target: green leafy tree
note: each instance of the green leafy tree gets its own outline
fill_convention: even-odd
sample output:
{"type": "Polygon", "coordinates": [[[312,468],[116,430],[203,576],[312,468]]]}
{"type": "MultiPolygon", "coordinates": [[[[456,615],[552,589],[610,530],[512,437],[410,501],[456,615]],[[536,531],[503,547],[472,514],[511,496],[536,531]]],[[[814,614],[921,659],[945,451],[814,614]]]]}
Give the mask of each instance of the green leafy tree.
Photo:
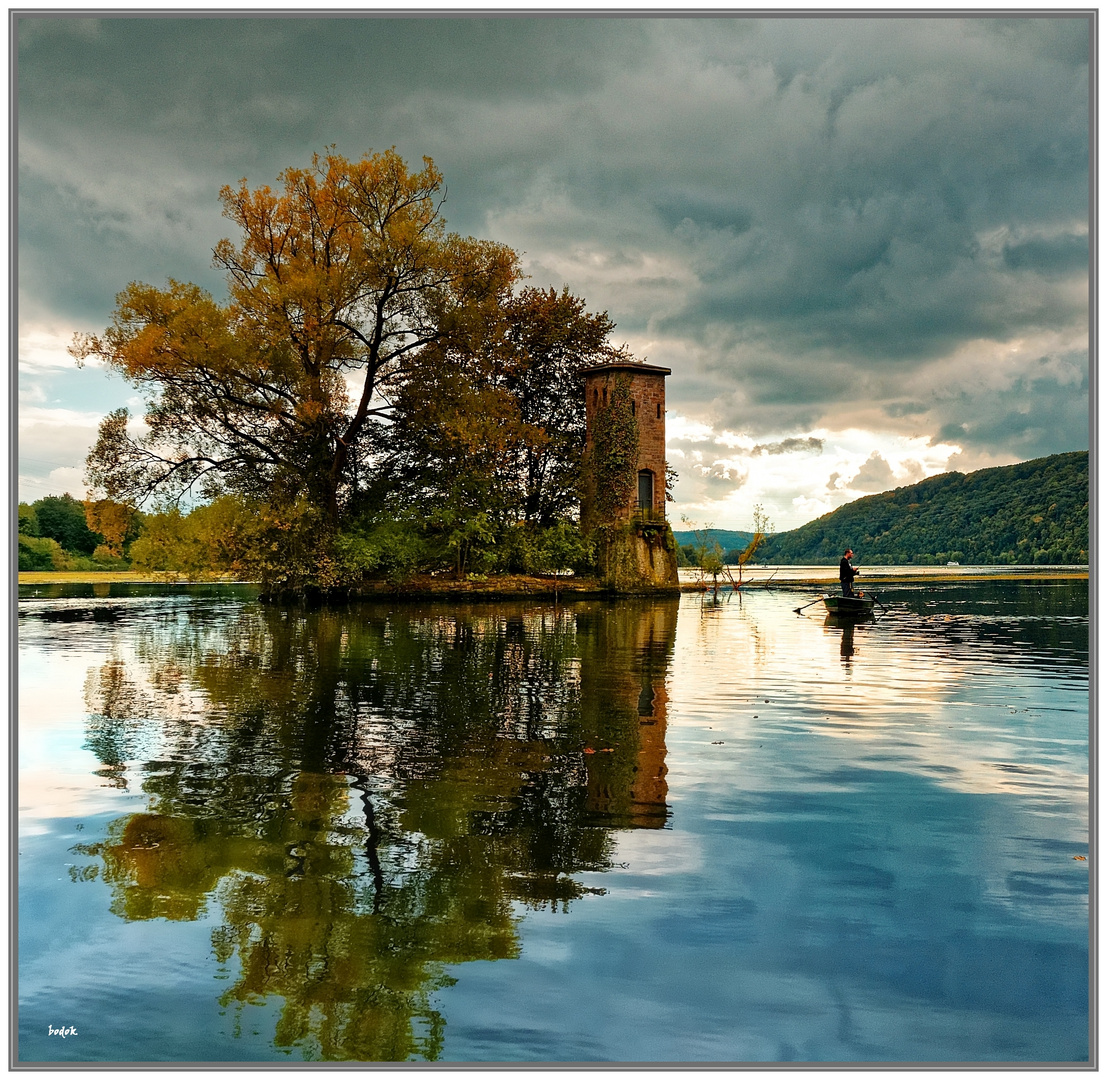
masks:
{"type": "Polygon", "coordinates": [[[677,559],[678,567],[687,568],[695,566],[695,546],[690,543],[677,545],[677,559]]]}
{"type": "Polygon", "coordinates": [[[178,507],[172,507],[168,511],[147,516],[143,532],[131,546],[132,567],[138,571],[176,573],[191,577],[207,573],[212,570],[188,520],[178,507]]]}
{"type": "MultiPolygon", "coordinates": [[[[537,566],[545,532],[577,515],[584,434],[580,373],[588,365],[619,354],[606,340],[613,326],[607,316],[587,314],[583,301],[564,291],[528,289],[504,302],[501,313],[465,338],[430,345],[411,358],[404,384],[395,397],[384,493],[391,516],[421,516],[429,535],[442,538],[458,573],[467,567],[532,572],[537,566]]],[[[379,516],[382,499],[372,500],[379,516]]]]}
{"type": "Polygon", "coordinates": [[[55,540],[65,551],[82,555],[91,555],[103,541],[103,537],[90,529],[87,522],[84,504],[67,493],[61,496],[48,496],[33,503],[34,514],[40,536],[55,540]]]}
{"type": "Polygon", "coordinates": [[[73,569],[74,560],[65,552],[57,541],[51,538],[28,536],[21,533],[18,538],[18,571],[57,571],[73,569]]]}
{"type": "Polygon", "coordinates": [[[195,580],[215,575],[231,575],[251,579],[266,576],[266,560],[272,557],[272,548],[279,533],[268,528],[264,516],[266,509],[232,496],[221,496],[209,503],[196,508],[186,515],[177,507],[145,516],[141,535],[130,546],[131,565],[138,570],[178,574],[195,580]]]}
{"type": "Polygon", "coordinates": [[[436,565],[435,545],[427,534],[424,521],[415,514],[409,512],[401,516],[376,519],[370,517],[355,523],[341,532],[336,541],[336,553],[348,579],[382,578],[397,586],[409,580],[419,571],[432,568],[436,565]]]}
{"type": "Polygon", "coordinates": [[[542,438],[540,432],[522,422],[516,399],[503,382],[503,357],[484,342],[465,348],[427,347],[412,364],[406,382],[397,395],[389,466],[393,477],[389,499],[392,512],[402,516],[405,507],[415,506],[430,536],[438,538],[457,574],[473,566],[483,570],[498,537],[519,517],[524,494],[514,467],[522,443],[542,438]]]}
{"type": "Polygon", "coordinates": [[[532,569],[545,532],[575,515],[580,494],[580,461],[585,439],[579,372],[588,365],[617,354],[606,340],[613,325],[606,315],[588,315],[583,302],[569,293],[528,289],[504,302],[499,319],[491,320],[468,337],[428,346],[412,359],[405,383],[395,398],[389,462],[394,504],[419,507],[429,529],[444,536],[458,572],[473,559],[483,568],[532,569]]]}
{"type": "Polygon", "coordinates": [[[30,503],[20,502],[18,506],[18,532],[19,536],[36,537],[41,536],[34,507],[30,503]]]}
{"type": "MultiPolygon", "coordinates": [[[[578,524],[563,520],[541,532],[535,560],[539,569],[558,576],[567,570],[589,568],[594,561],[595,545],[592,540],[583,536],[578,524]]],[[[555,601],[558,595],[558,582],[555,576],[555,601]]]]}
{"type": "Polygon", "coordinates": [[[572,569],[587,567],[591,562],[594,551],[594,543],[582,535],[576,523],[562,520],[542,532],[538,552],[538,561],[541,568],[549,572],[560,573],[572,569]]]}
{"type": "Polygon", "coordinates": [[[621,358],[626,354],[608,341],[615,326],[606,313],[588,314],[584,301],[568,292],[527,288],[505,305],[506,341],[509,358],[504,384],[516,401],[520,420],[533,435],[517,445],[515,466],[523,491],[522,520],[543,529],[576,515],[581,489],[580,463],[586,445],[581,373],[587,367],[621,358]]]}

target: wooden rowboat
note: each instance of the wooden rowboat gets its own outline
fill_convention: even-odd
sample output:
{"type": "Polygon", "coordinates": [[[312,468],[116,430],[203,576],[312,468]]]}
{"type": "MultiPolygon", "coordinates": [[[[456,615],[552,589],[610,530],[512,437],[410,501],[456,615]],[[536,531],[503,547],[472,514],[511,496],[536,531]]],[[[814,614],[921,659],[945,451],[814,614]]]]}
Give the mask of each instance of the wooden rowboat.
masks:
{"type": "Polygon", "coordinates": [[[870,597],[825,595],[823,599],[824,605],[830,614],[838,616],[862,616],[873,613],[875,598],[870,597]]]}

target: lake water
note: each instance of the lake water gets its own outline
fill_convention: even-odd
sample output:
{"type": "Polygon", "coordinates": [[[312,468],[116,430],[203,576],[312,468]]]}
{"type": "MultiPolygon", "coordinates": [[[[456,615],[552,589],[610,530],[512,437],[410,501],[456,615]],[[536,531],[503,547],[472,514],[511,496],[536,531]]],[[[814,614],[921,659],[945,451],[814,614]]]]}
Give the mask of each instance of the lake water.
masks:
{"type": "Polygon", "coordinates": [[[25,1062],[246,1062],[324,1060],[482,1062],[1087,1062],[1089,1053],[1088,782],[1089,681],[1087,581],[938,582],[882,586],[879,619],[840,626],[806,603],[813,593],[783,589],[666,601],[374,606],[315,612],[264,606],[236,589],[111,590],[67,596],[21,589],[19,628],[18,1060],[25,1062]]]}

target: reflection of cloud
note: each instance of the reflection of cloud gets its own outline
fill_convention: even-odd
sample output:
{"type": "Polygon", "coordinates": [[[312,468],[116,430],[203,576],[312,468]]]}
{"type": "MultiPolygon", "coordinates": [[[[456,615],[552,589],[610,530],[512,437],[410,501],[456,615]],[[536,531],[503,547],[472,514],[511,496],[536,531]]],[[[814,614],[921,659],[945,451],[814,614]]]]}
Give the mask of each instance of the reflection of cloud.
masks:
{"type": "Polygon", "coordinates": [[[696,838],[690,834],[667,831],[627,830],[617,834],[617,846],[612,860],[631,864],[634,874],[646,876],[665,876],[696,873],[702,869],[703,852],[694,842],[696,838]]]}
{"type": "MultiPolygon", "coordinates": [[[[747,598],[739,609],[727,608],[721,618],[703,619],[685,599],[680,618],[689,615],[702,638],[697,649],[681,648],[681,638],[674,653],[670,697],[670,729],[679,716],[698,726],[711,725],[716,737],[732,745],[765,727],[803,734],[806,746],[839,746],[849,768],[880,768],[893,760],[897,772],[918,774],[941,786],[978,794],[1021,794],[1035,788],[1041,796],[1060,799],[1087,784],[1076,763],[1027,763],[1016,733],[1008,733],[995,716],[1025,718],[1027,703],[1009,704],[1035,692],[1017,690],[1001,680],[1001,666],[1009,660],[968,647],[961,658],[928,654],[915,634],[900,647],[880,639],[872,625],[855,628],[850,664],[843,663],[841,628],[821,626],[821,618],[792,618],[793,602],[759,596],[747,598]],[[726,670],[743,673],[740,679],[704,686],[700,653],[726,657],[726,670]],[[992,682],[980,673],[992,667],[996,673],[992,682]]],[[[797,758],[766,763],[744,775],[749,787],[770,790],[783,772],[816,767],[797,758]]],[[[841,764],[832,751],[812,748],[818,769],[831,773],[841,764]]]]}
{"type": "Polygon", "coordinates": [[[21,819],[20,824],[20,835],[42,835],[52,832],[51,820],[92,816],[103,812],[105,787],[113,786],[87,768],[73,773],[60,773],[55,764],[39,769],[20,769],[18,780],[21,819]]]}

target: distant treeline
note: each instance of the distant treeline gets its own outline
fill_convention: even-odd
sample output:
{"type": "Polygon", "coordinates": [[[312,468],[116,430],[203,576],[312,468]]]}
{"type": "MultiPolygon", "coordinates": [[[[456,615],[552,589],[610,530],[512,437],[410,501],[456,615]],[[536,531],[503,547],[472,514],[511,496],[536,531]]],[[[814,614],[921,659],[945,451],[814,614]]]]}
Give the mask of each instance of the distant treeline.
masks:
{"type": "Polygon", "coordinates": [[[819,564],[837,561],[847,546],[854,548],[856,564],[943,565],[949,562],[980,565],[1001,564],[1081,565],[1089,562],[1089,452],[1077,451],[965,474],[953,472],[936,475],[919,483],[856,500],[804,526],[768,538],[757,555],[760,563],[819,564]]]}
{"type": "Polygon", "coordinates": [[[709,528],[701,530],[674,530],[673,534],[677,545],[678,566],[693,566],[698,565],[697,551],[699,546],[704,545],[711,549],[716,543],[723,554],[723,558],[726,563],[737,563],[739,555],[747,546],[753,538],[753,532],[709,528]]]}
{"type": "Polygon", "coordinates": [[[32,503],[21,502],[18,506],[18,568],[22,571],[59,570],[63,571],[124,569],[130,566],[129,555],[132,541],[139,535],[144,517],[141,513],[122,507],[117,508],[108,501],[79,501],[67,493],[61,496],[47,496],[32,503]]]}

